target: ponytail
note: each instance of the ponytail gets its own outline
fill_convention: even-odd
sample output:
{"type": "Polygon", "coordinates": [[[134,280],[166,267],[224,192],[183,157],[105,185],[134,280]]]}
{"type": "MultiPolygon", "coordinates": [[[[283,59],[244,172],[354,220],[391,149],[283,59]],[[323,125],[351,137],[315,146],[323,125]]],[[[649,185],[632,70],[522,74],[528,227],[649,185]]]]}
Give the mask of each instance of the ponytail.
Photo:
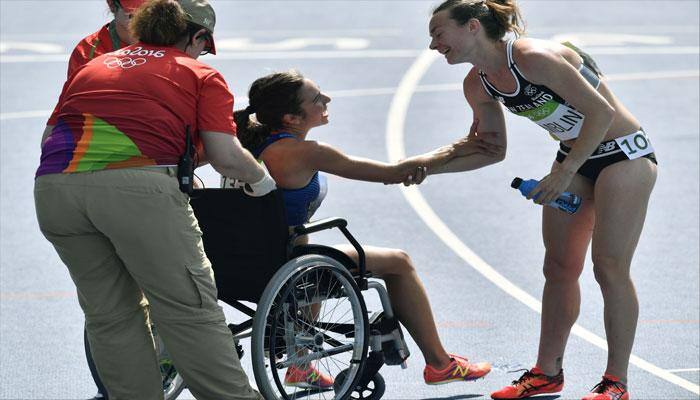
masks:
{"type": "Polygon", "coordinates": [[[518,7],[515,0],[446,0],[433,11],[433,15],[445,10],[449,11],[449,16],[461,25],[466,24],[470,19],[474,18],[478,20],[484,28],[487,37],[492,40],[501,40],[507,32],[512,32],[519,36],[525,33],[524,23],[518,7]]]}
{"type": "Polygon", "coordinates": [[[254,111],[250,105],[245,109],[234,111],[234,118],[237,128],[237,136],[243,147],[252,152],[263,145],[268,136],[271,134],[271,130],[269,126],[260,123],[251,117],[254,111]]]}
{"type": "Polygon", "coordinates": [[[255,80],[251,86],[248,95],[250,105],[246,109],[234,111],[234,120],[237,126],[237,135],[243,146],[249,150],[253,151],[262,145],[273,130],[284,130],[283,116],[287,114],[298,115],[304,117],[305,115],[301,107],[302,102],[300,92],[305,78],[298,72],[292,70],[287,72],[274,73],[255,80]],[[250,117],[255,113],[255,118],[250,117]]]}
{"type": "MultiPolygon", "coordinates": [[[[494,18],[503,29],[503,33],[497,36],[499,39],[503,37],[506,32],[512,32],[519,36],[525,32],[524,23],[519,8],[515,2],[515,0],[485,0],[485,3],[494,17],[494,18]]],[[[490,33],[487,28],[487,34],[490,33]]]]}

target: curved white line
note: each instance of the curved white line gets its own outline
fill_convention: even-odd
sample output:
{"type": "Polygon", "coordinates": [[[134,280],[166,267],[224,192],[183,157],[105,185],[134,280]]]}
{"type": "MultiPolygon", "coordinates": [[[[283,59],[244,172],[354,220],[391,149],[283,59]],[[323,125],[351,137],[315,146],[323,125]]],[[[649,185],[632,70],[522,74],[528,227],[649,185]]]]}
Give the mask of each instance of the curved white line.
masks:
{"type": "MultiPolygon", "coordinates": [[[[524,304],[536,312],[541,313],[541,302],[511,282],[465,245],[433,211],[416,186],[405,187],[401,186],[401,190],[405,198],[418,215],[431,230],[449,247],[470,266],[506,293],[524,304]]],[[[404,124],[411,98],[421,79],[438,55],[430,50],[425,50],[414,62],[403,77],[392,100],[388,116],[386,128],[386,135],[387,151],[389,160],[394,162],[406,157],[403,140],[404,134],[404,124]]],[[[700,386],[675,375],[632,354],[630,363],[656,376],[681,387],[696,394],[700,394],[700,386]]],[[[572,329],[573,334],[606,351],[607,347],[606,341],[592,332],[575,323],[572,329]]]]}

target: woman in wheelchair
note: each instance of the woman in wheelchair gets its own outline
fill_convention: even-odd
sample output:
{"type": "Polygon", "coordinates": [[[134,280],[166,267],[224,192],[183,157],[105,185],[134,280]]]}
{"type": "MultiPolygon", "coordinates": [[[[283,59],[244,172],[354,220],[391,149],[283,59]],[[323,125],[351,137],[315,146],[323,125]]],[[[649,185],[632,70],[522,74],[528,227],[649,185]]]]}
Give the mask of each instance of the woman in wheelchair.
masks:
{"type": "MultiPolygon", "coordinates": [[[[295,71],[270,74],[256,80],[249,90],[249,107],[234,113],[238,136],[244,146],[259,160],[263,161],[282,192],[290,228],[307,222],[321,203],[326,193],[326,180],[320,171],[356,180],[389,183],[402,183],[411,175],[425,173],[416,165],[391,164],[347,155],[330,145],[306,139],[311,128],[328,124],[328,104],[331,100],[316,84],[295,71]]],[[[490,372],[491,366],[487,363],[471,363],[467,358],[447,353],[440,340],[426,292],[409,257],[403,250],[364,246],[367,271],[384,280],[396,316],[415,340],[425,359],[424,379],[427,384],[442,384],[455,381],[467,381],[480,378],[490,372]]],[[[321,372],[310,362],[303,366],[287,368],[284,385],[323,388],[333,387],[333,378],[321,372]]],[[[357,264],[358,254],[354,247],[337,247],[357,264]]],[[[227,187],[232,183],[228,178],[222,177],[222,187],[227,187]]],[[[487,145],[479,144],[479,148],[472,151],[489,151],[487,145]]],[[[308,236],[299,237],[297,243],[308,243],[308,236]]],[[[318,314],[317,310],[311,305],[311,314],[318,314]]]]}

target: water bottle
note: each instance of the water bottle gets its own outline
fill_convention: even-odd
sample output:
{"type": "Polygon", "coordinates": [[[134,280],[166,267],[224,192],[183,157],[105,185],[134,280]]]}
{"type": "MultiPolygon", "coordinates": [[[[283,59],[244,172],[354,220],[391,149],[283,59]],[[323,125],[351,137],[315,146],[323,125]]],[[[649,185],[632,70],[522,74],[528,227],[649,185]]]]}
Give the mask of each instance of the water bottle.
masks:
{"type": "MultiPolygon", "coordinates": [[[[575,194],[567,192],[564,192],[555,200],[545,205],[547,205],[559,209],[569,214],[573,214],[580,208],[581,202],[581,197],[575,194]]],[[[540,182],[534,179],[524,180],[521,178],[517,177],[511,182],[511,187],[519,190],[523,196],[527,196],[537,185],[540,182]]]]}

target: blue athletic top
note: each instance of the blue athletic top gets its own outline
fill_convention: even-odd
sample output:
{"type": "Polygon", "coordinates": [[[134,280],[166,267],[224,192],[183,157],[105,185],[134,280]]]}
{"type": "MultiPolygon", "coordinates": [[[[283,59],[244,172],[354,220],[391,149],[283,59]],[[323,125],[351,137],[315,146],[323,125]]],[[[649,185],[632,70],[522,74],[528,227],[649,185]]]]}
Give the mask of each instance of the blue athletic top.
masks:
{"type": "MultiPolygon", "coordinates": [[[[281,188],[283,195],[287,217],[287,222],[290,227],[307,223],[321,204],[327,193],[327,181],[325,176],[316,172],[306,186],[296,189],[289,189],[281,188]]],[[[271,144],[283,138],[295,138],[294,135],[287,133],[277,133],[269,136],[264,143],[253,152],[254,157],[258,159],[263,151],[271,144]]]]}
{"type": "MultiPolygon", "coordinates": [[[[513,58],[512,51],[514,40],[509,40],[507,44],[508,67],[516,81],[516,91],[508,94],[501,92],[486,79],[486,74],[479,70],[480,78],[486,92],[495,99],[503,104],[512,113],[528,118],[542,127],[553,136],[562,141],[576,138],[579,134],[585,117],[559,95],[549,88],[543,85],[537,85],[527,80],[519,70],[513,58]]],[[[600,79],[592,58],[571,44],[563,43],[575,51],[584,59],[578,71],[593,88],[597,89],[600,84],[600,79]]]]}

